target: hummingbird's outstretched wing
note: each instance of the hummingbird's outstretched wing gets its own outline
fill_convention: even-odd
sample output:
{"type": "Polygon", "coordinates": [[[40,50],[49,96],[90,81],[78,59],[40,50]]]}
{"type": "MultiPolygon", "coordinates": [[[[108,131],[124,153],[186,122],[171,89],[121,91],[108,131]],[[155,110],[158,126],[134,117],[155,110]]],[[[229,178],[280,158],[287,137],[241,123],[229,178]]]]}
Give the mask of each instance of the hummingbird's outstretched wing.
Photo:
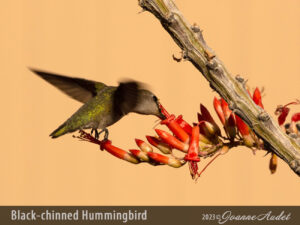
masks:
{"type": "Polygon", "coordinates": [[[72,98],[77,100],[83,103],[85,103],[95,96],[104,88],[108,86],[100,82],[93,81],[80,78],[69,77],[62,75],[55,74],[35,69],[29,68],[30,70],[48,82],[53,85],[72,98]]]}

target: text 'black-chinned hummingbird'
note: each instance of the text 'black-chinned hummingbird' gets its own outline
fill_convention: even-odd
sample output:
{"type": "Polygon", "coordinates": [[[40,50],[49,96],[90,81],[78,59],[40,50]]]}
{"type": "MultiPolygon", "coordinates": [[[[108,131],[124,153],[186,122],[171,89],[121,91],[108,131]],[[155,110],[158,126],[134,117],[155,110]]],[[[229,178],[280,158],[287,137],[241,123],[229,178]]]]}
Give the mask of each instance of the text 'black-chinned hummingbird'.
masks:
{"type": "Polygon", "coordinates": [[[71,117],[49,135],[53,138],[56,138],[68,133],[78,130],[91,128],[93,133],[95,130],[95,137],[99,138],[98,128],[105,132],[105,138],[108,138],[108,132],[106,128],[120,120],[124,116],[131,112],[147,115],[154,115],[162,119],[165,118],[160,109],[160,105],[157,97],[151,92],[149,90],[143,89],[141,84],[135,81],[122,82],[117,86],[108,86],[103,83],[84,79],[65,76],[29,68],[30,70],[74,99],[84,103],[71,117]]]}

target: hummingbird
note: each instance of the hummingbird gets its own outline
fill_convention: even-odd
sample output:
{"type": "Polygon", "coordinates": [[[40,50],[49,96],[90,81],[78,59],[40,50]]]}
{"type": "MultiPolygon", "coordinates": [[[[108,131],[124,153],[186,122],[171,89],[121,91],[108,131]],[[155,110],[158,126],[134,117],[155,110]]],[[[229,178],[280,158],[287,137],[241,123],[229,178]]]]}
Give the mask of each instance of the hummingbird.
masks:
{"type": "Polygon", "coordinates": [[[136,81],[130,80],[124,82],[120,82],[118,86],[109,86],[101,82],[51,73],[35,69],[28,68],[34,73],[60,90],[74,99],[84,103],[74,114],[49,135],[53,138],[57,138],[67,133],[73,132],[77,130],[92,128],[91,133],[95,132],[95,138],[99,140],[99,135],[103,132],[105,132],[104,140],[108,138],[108,132],[107,128],[117,122],[124,116],[131,112],[146,115],[153,115],[163,119],[166,117],[161,112],[159,100],[151,91],[144,89],[142,84],[136,81]],[[101,132],[97,131],[101,128],[101,132]]]}

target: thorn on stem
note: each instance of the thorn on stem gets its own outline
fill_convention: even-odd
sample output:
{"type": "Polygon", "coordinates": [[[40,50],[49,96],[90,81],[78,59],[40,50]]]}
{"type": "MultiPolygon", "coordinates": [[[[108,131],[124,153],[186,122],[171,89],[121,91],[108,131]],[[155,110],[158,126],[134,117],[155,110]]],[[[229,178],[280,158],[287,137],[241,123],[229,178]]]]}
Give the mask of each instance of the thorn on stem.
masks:
{"type": "Polygon", "coordinates": [[[208,61],[206,64],[206,67],[207,65],[208,69],[213,70],[215,70],[217,66],[217,63],[214,61],[208,61]]]}
{"type": "Polygon", "coordinates": [[[138,14],[140,14],[146,11],[143,7],[142,10],[137,13],[138,14]]]}
{"type": "Polygon", "coordinates": [[[168,24],[171,25],[175,20],[175,18],[174,13],[170,13],[167,17],[166,19],[168,24]]]}
{"type": "Polygon", "coordinates": [[[203,32],[199,29],[201,28],[195,23],[191,26],[192,31],[194,31],[196,33],[203,32]]]}
{"type": "Polygon", "coordinates": [[[244,84],[245,80],[245,79],[238,74],[237,74],[235,78],[237,81],[243,84],[244,84]]]}
{"type": "Polygon", "coordinates": [[[262,112],[258,115],[258,119],[264,122],[268,122],[266,121],[270,120],[270,116],[265,112],[264,111],[262,112]]]}
{"type": "Polygon", "coordinates": [[[173,60],[177,62],[181,62],[183,58],[182,56],[180,57],[176,57],[173,53],[172,56],[173,60]]]}
{"type": "Polygon", "coordinates": [[[201,30],[199,26],[195,23],[191,26],[191,30],[195,33],[197,37],[202,43],[206,45],[206,43],[203,36],[203,30],[201,30]]]}
{"type": "Polygon", "coordinates": [[[210,51],[207,49],[205,49],[204,52],[204,54],[207,60],[210,61],[214,58],[215,58],[216,55],[211,51],[210,51]]]}

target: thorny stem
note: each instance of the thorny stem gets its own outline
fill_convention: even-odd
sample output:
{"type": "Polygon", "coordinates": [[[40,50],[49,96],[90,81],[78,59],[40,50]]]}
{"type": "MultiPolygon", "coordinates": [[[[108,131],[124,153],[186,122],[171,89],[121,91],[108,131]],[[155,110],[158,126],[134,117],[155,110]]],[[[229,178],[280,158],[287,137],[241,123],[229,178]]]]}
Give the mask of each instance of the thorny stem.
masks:
{"type": "Polygon", "coordinates": [[[230,109],[239,116],[247,123],[257,136],[264,140],[265,145],[264,148],[274,152],[288,164],[294,172],[300,176],[300,147],[295,140],[287,136],[280,128],[276,121],[264,110],[255,104],[249,95],[245,87],[246,82],[241,76],[232,77],[223,64],[213,51],[205,42],[201,31],[199,27],[195,25],[191,26],[185,19],[172,0],[139,0],[139,4],[144,10],[152,13],[155,17],[159,19],[163,27],[167,31],[182,50],[184,58],[190,61],[203,75],[209,82],[212,89],[218,92],[229,104],[230,109]]]}

